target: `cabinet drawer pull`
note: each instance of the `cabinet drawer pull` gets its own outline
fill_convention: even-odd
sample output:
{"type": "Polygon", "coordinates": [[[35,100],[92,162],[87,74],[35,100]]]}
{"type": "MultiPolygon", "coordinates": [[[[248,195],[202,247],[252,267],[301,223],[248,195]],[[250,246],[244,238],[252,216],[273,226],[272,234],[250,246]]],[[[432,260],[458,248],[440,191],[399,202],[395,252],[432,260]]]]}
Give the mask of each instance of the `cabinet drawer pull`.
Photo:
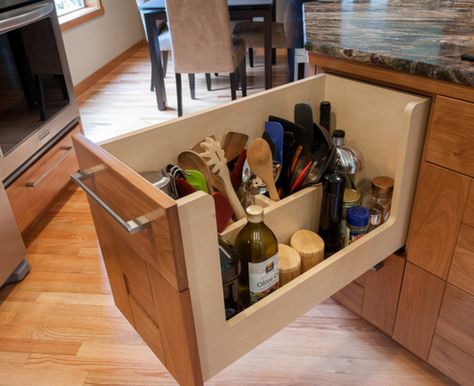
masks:
{"type": "Polygon", "coordinates": [[[93,191],[82,181],[84,180],[93,177],[95,173],[91,172],[83,171],[85,172],[78,172],[72,175],[71,179],[86,192],[86,194],[90,197],[102,208],[118,223],[131,235],[139,232],[145,228],[149,225],[151,220],[144,217],[142,217],[126,221],[111,208],[93,191]]]}
{"type": "Polygon", "coordinates": [[[60,149],[65,151],[64,154],[51,165],[50,165],[46,171],[33,182],[26,182],[26,187],[34,188],[41,183],[41,181],[51,173],[69,154],[72,150],[72,146],[69,146],[65,147],[61,147],[60,149]]]}
{"type": "Polygon", "coordinates": [[[383,268],[384,266],[384,262],[382,261],[375,265],[371,268],[371,271],[376,272],[377,272],[383,268]]]}

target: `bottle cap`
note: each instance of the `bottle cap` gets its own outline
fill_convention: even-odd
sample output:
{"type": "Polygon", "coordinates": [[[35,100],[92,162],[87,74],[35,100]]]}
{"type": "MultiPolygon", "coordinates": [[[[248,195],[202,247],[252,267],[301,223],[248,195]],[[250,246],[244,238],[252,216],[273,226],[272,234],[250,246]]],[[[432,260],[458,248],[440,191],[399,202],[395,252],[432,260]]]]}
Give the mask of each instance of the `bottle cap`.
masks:
{"type": "Polygon", "coordinates": [[[335,172],[327,174],[326,174],[324,178],[326,182],[324,182],[330,186],[326,188],[329,194],[342,195],[343,195],[345,186],[345,181],[346,179],[344,174],[339,172],[335,172]]]}
{"type": "Polygon", "coordinates": [[[393,193],[394,181],[392,178],[384,176],[380,176],[372,179],[372,189],[377,193],[385,194],[386,193],[393,193]]]}
{"type": "Polygon", "coordinates": [[[361,206],[355,206],[350,208],[349,208],[347,212],[347,223],[352,226],[359,227],[366,227],[369,223],[369,218],[370,216],[369,209],[365,207],[361,206]]]}
{"type": "Polygon", "coordinates": [[[343,202],[349,204],[359,202],[361,197],[359,192],[357,190],[349,188],[346,188],[344,191],[343,202]]]}
{"type": "Polygon", "coordinates": [[[247,217],[249,222],[256,223],[261,222],[263,219],[263,209],[261,206],[257,205],[251,205],[246,208],[247,217]]]}
{"type": "Polygon", "coordinates": [[[320,109],[321,113],[323,111],[327,111],[331,109],[331,103],[328,101],[322,101],[320,104],[320,109]]]}
{"type": "Polygon", "coordinates": [[[345,138],[345,131],[341,129],[337,129],[335,130],[334,130],[332,134],[333,138],[345,138]]]}

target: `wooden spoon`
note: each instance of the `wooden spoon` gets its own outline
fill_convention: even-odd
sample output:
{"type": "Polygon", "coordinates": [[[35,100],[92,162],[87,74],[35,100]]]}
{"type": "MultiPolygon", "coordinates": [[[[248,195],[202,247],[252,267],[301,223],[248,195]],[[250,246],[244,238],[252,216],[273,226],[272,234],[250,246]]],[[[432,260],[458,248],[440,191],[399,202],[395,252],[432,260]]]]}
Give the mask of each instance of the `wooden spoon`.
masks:
{"type": "Polygon", "coordinates": [[[177,158],[179,166],[183,169],[192,169],[200,171],[203,175],[206,181],[208,188],[209,193],[212,194],[214,191],[212,187],[213,186],[212,181],[213,181],[211,173],[205,161],[199,154],[191,150],[187,150],[180,153],[177,158]]]}
{"type": "Polygon", "coordinates": [[[280,198],[276,188],[273,173],[273,166],[271,150],[267,142],[261,138],[256,138],[249,146],[247,150],[247,159],[250,167],[253,172],[264,181],[270,196],[273,201],[279,201],[280,198]]]}

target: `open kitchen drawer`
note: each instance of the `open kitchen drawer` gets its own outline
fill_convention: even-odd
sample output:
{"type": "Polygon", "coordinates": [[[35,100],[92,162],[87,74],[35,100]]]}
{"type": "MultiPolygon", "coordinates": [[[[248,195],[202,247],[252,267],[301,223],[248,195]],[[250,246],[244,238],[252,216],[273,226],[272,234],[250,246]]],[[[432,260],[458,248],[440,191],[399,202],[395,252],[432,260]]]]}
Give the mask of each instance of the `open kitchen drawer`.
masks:
{"type": "MultiPolygon", "coordinates": [[[[211,377],[314,306],[330,296],[405,244],[429,108],[429,99],[389,89],[330,75],[319,75],[314,77],[233,102],[220,107],[155,126],[111,140],[98,146],[81,136],[74,139],[83,178],[82,182],[91,195],[89,200],[116,304],[180,384],[200,384],[211,377]],[[193,146],[206,136],[213,135],[220,140],[227,131],[245,132],[252,139],[261,136],[265,121],[270,113],[291,120],[295,102],[310,102],[316,112],[322,99],[331,101],[336,127],[346,130],[346,142],[360,150],[364,158],[364,169],[358,177],[357,184],[364,193],[369,189],[369,179],[378,175],[393,176],[395,181],[391,216],[387,222],[361,239],[340,251],[228,321],[225,319],[214,205],[210,195],[199,192],[175,201],[157,189],[135,172],[160,169],[170,162],[176,162],[177,153],[193,146]],[[117,221],[120,217],[126,221],[120,225],[117,221]]],[[[290,235],[299,228],[317,229],[321,192],[321,186],[303,190],[265,208],[266,221],[276,234],[280,242],[288,242],[290,235]]],[[[240,220],[223,233],[231,240],[246,220],[240,220]]]]}

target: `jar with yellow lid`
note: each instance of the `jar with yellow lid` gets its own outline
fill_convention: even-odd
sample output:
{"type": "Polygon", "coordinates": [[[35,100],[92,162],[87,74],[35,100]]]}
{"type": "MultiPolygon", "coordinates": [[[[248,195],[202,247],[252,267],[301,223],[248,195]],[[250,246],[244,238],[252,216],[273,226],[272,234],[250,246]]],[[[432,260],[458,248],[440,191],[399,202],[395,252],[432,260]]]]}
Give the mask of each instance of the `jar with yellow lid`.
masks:
{"type": "Polygon", "coordinates": [[[346,237],[346,224],[347,210],[352,207],[360,205],[361,201],[361,195],[357,190],[349,188],[346,188],[344,191],[340,226],[340,233],[341,245],[343,245],[346,237]]]}

